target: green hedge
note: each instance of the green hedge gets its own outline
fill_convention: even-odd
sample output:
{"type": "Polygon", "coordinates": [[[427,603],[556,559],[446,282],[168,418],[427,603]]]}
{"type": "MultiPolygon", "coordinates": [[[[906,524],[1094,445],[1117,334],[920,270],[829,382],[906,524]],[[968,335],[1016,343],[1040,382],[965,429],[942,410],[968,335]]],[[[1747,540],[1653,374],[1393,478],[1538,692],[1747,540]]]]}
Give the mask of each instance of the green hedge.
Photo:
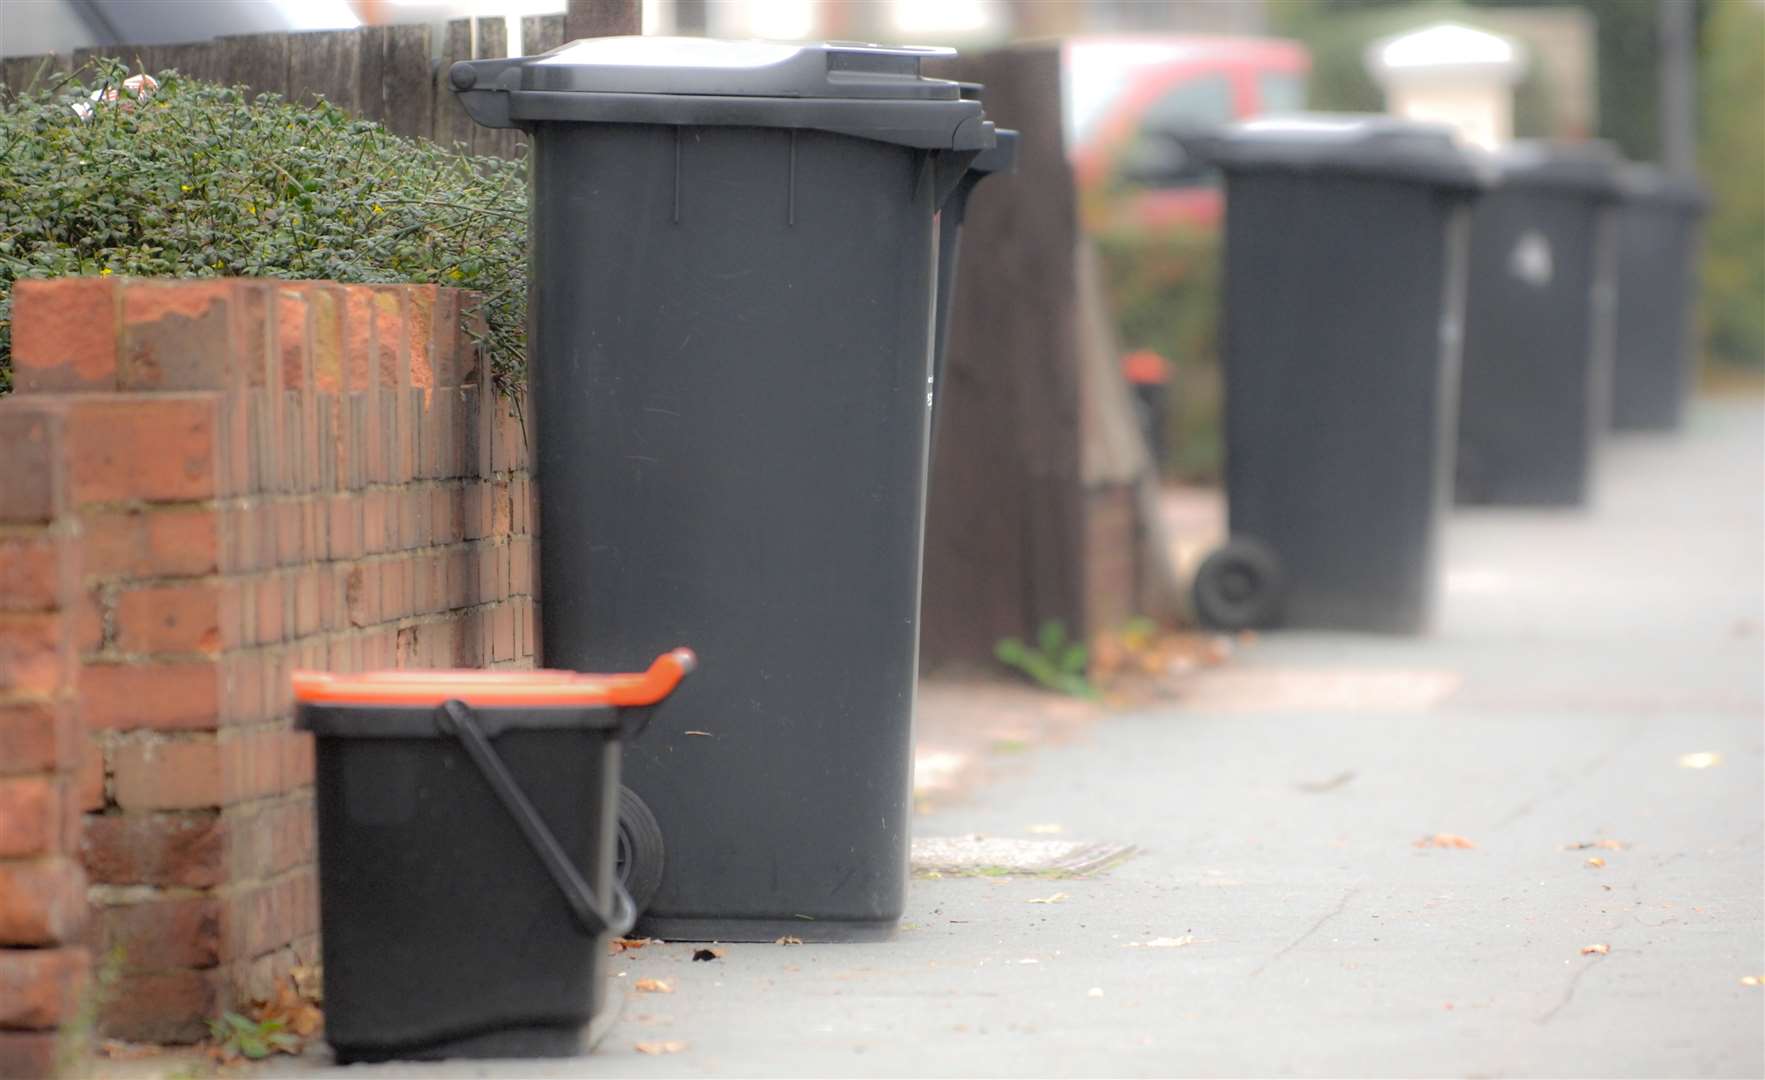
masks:
{"type": "Polygon", "coordinates": [[[1217,479],[1222,462],[1220,409],[1222,402],[1218,343],[1220,243],[1216,230],[1189,226],[1149,232],[1107,232],[1095,237],[1123,352],[1145,348],[1154,350],[1171,362],[1171,381],[1167,398],[1165,475],[1202,483],[1217,479]]]}
{"type": "MultiPolygon", "coordinates": [[[[87,88],[66,76],[0,98],[0,394],[9,389],[11,285],[20,278],[102,275],[324,279],[356,283],[438,283],[479,291],[488,330],[483,344],[504,390],[520,383],[524,369],[526,187],[522,162],[470,157],[422,140],[400,138],[324,102],[298,107],[266,94],[250,101],[241,91],[161,73],[159,89],[137,103],[120,90],[120,103],[89,102],[87,88]]],[[[128,71],[106,62],[81,73],[91,89],[116,90],[128,71]]]]}
{"type": "Polygon", "coordinates": [[[1706,232],[1702,312],[1708,361],[1726,367],[1765,371],[1765,136],[1761,127],[1765,93],[1765,10],[1752,3],[1711,4],[1703,32],[1701,165],[1716,202],[1706,232]]]}

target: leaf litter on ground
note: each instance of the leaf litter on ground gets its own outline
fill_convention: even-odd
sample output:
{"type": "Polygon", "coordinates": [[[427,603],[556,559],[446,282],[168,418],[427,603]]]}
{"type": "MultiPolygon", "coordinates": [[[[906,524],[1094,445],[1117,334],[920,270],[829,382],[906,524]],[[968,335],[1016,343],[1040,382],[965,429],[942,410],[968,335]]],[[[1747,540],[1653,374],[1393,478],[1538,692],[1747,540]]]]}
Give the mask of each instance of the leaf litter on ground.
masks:
{"type": "Polygon", "coordinates": [[[1477,846],[1475,842],[1461,835],[1441,832],[1420,839],[1414,842],[1414,846],[1418,848],[1466,849],[1475,849],[1477,846]]]}
{"type": "Polygon", "coordinates": [[[644,978],[636,981],[634,987],[637,992],[644,993],[655,993],[668,994],[674,992],[674,987],[668,981],[654,978],[644,978]]]}
{"type": "Polygon", "coordinates": [[[1179,937],[1156,937],[1144,942],[1137,941],[1125,943],[1122,947],[1127,948],[1180,948],[1195,944],[1197,940],[1191,935],[1186,934],[1179,937]]]}

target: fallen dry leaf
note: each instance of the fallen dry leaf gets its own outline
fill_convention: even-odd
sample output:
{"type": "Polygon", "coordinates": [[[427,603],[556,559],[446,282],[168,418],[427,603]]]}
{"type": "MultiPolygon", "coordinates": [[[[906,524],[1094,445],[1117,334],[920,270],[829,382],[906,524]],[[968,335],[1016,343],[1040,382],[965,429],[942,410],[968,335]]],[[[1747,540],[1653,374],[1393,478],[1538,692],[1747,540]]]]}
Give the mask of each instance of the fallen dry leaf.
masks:
{"type": "Polygon", "coordinates": [[[1194,944],[1195,940],[1192,936],[1187,934],[1180,937],[1157,937],[1144,942],[1128,942],[1122,947],[1145,948],[1180,948],[1194,944]]]}
{"type": "Polygon", "coordinates": [[[725,955],[725,950],[718,948],[701,948],[695,950],[692,955],[692,961],[699,962],[707,962],[722,959],[725,955]]]}
{"type": "Polygon", "coordinates": [[[610,941],[611,954],[639,950],[651,943],[651,939],[645,938],[615,938],[610,941]]]}
{"type": "Polygon", "coordinates": [[[1025,902],[1032,904],[1054,904],[1062,902],[1068,898],[1068,894],[1061,892],[1057,892],[1047,897],[1041,898],[1032,898],[1025,902]]]}
{"type": "Polygon", "coordinates": [[[298,981],[291,972],[289,977],[278,985],[275,996],[269,1001],[258,1004],[248,1010],[252,1019],[262,1022],[273,1021],[279,1022],[283,1031],[303,1039],[310,1038],[323,1026],[323,1012],[301,993],[298,981]]]}
{"type": "Polygon", "coordinates": [[[640,1042],[633,1045],[637,1052],[649,1055],[661,1055],[678,1053],[685,1050],[687,1043],[680,1041],[666,1041],[662,1042],[640,1042]]]}
{"type": "Polygon", "coordinates": [[[786,935],[775,940],[774,944],[781,945],[800,945],[804,942],[798,937],[786,935]]]}
{"type": "Polygon", "coordinates": [[[638,979],[634,984],[636,991],[643,993],[659,993],[666,994],[675,992],[673,986],[665,980],[653,978],[638,979]]]}
{"type": "Polygon", "coordinates": [[[1720,753],[1707,752],[1688,753],[1680,756],[1678,763],[1680,767],[1694,769],[1703,769],[1721,764],[1722,758],[1720,753]]]}
{"type": "Polygon", "coordinates": [[[1607,955],[1610,951],[1609,945],[1601,943],[1583,946],[1580,950],[1580,955],[1607,955]]]}
{"type": "Polygon", "coordinates": [[[1346,770],[1326,780],[1315,782],[1304,782],[1296,783],[1295,787],[1304,792],[1316,794],[1328,793],[1353,781],[1357,777],[1354,770],[1346,770]]]}
{"type": "Polygon", "coordinates": [[[1606,860],[1598,856],[1593,856],[1586,859],[1585,865],[1592,868],[1602,868],[1606,866],[1606,860]]]}
{"type": "Polygon", "coordinates": [[[1448,833],[1437,833],[1429,837],[1425,837],[1416,841],[1414,846],[1418,848],[1473,849],[1477,846],[1474,842],[1464,836],[1448,833]]]}
{"type": "Polygon", "coordinates": [[[315,964],[301,964],[290,968],[289,976],[293,981],[296,991],[305,999],[316,1004],[323,1004],[323,991],[322,968],[315,964]]]}

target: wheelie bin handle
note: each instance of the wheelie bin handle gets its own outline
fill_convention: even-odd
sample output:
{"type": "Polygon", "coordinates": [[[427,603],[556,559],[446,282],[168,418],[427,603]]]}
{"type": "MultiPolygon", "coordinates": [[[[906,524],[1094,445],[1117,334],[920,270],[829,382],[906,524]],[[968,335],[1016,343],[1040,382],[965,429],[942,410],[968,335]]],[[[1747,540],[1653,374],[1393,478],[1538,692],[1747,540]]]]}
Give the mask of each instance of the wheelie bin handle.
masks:
{"type": "MultiPolygon", "coordinates": [[[[613,910],[604,909],[479,727],[469,707],[459,700],[448,700],[437,709],[436,722],[440,730],[457,738],[514,820],[563,895],[579,925],[591,937],[605,931],[619,936],[629,931],[637,919],[634,902],[621,883],[613,882],[613,910]]],[[[675,665],[662,674],[670,690],[685,672],[675,665]]],[[[650,679],[675,653],[660,658],[643,678],[650,679]]]]}

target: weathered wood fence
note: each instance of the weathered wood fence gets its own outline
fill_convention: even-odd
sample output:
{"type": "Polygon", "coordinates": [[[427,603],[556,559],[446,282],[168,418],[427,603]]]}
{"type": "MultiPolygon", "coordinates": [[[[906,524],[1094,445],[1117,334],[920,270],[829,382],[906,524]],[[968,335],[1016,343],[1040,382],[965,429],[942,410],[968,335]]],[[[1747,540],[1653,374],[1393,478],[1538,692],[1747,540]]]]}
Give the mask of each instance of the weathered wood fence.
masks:
{"type": "MultiPolygon", "coordinates": [[[[255,93],[276,93],[292,100],[308,100],[321,96],[400,135],[428,137],[444,144],[464,144],[472,153],[516,157],[526,139],[517,130],[487,130],[471,122],[446,86],[446,70],[455,60],[509,56],[505,19],[498,17],[453,20],[445,24],[438,44],[429,25],[375,26],[349,30],[242,35],[189,44],[92,47],[61,55],[14,57],[0,61],[0,84],[20,90],[37,80],[83,69],[99,58],[116,58],[134,69],[157,73],[172,68],[190,77],[245,86],[255,93]]],[[[531,55],[565,43],[564,14],[523,17],[521,50],[531,55]]]]}

